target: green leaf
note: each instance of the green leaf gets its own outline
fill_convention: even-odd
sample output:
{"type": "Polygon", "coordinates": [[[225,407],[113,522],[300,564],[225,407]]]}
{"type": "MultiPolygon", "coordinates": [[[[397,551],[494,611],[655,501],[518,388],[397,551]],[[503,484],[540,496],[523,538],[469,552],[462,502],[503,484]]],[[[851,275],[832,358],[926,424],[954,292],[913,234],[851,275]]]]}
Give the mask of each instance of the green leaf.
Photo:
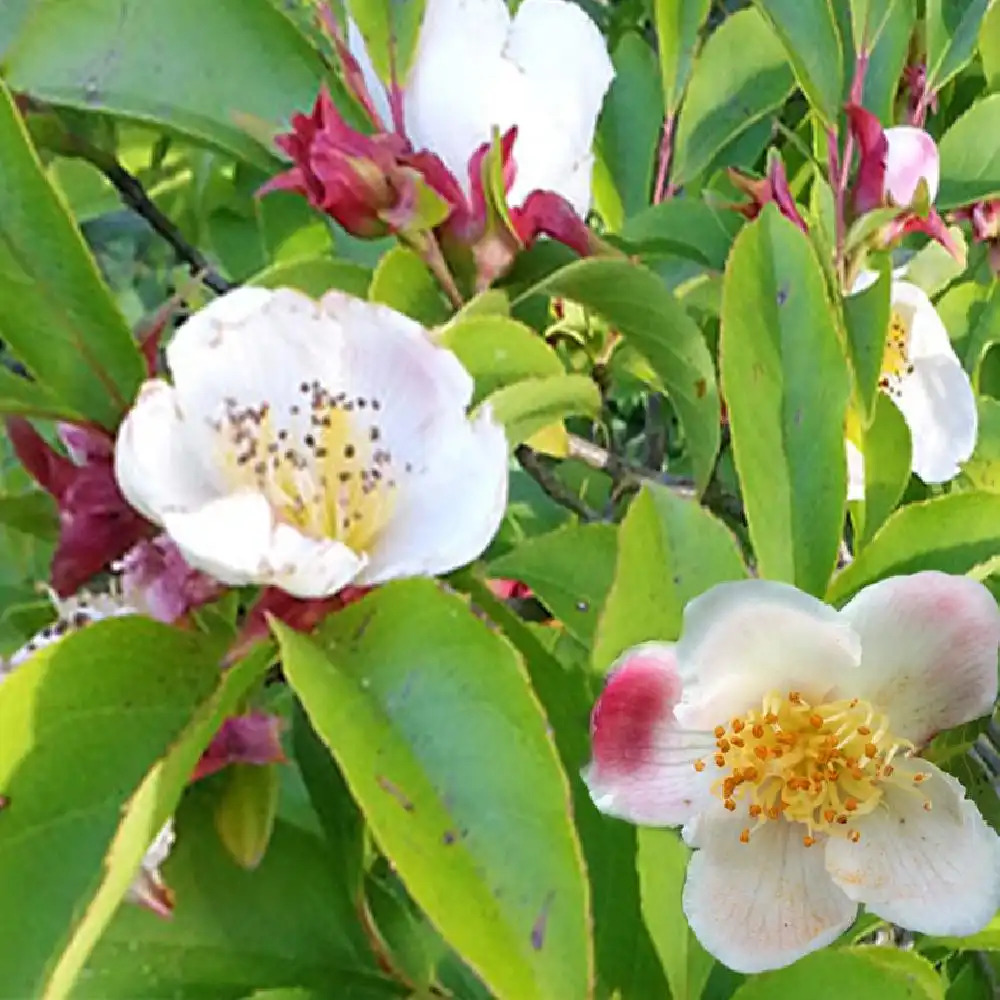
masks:
{"type": "Polygon", "coordinates": [[[411,0],[401,3],[396,0],[346,0],[351,16],[359,28],[372,63],[379,77],[387,86],[394,82],[400,86],[405,84],[415,54],[424,13],[425,0],[411,0]]]}
{"type": "Polygon", "coordinates": [[[597,134],[597,141],[604,161],[610,172],[627,218],[634,215],[649,204],[660,134],[663,123],[663,107],[655,55],[646,41],[636,32],[627,32],[618,43],[613,53],[615,76],[605,99],[597,134]]]}
{"type": "Polygon", "coordinates": [[[651,207],[626,221],[620,235],[632,245],[629,249],[648,259],[667,254],[685,257],[721,273],[724,268],[726,259],[741,222],[737,213],[730,211],[718,211],[700,199],[680,196],[672,198],[651,207]]]}
{"type": "Polygon", "coordinates": [[[371,301],[386,304],[429,327],[443,322],[448,319],[452,311],[444,298],[439,285],[424,263],[414,251],[402,246],[397,246],[384,255],[375,269],[368,294],[371,301]]]}
{"type": "Polygon", "coordinates": [[[756,0],[756,4],[762,11],[785,48],[800,87],[811,105],[827,125],[837,122],[844,86],[844,72],[841,40],[830,0],[814,0],[808,4],[797,0],[756,0]]]}
{"type": "Polygon", "coordinates": [[[988,89],[995,92],[1000,86],[1000,6],[992,4],[987,11],[983,19],[979,30],[978,45],[984,73],[986,77],[988,89]]]}
{"type": "Polygon", "coordinates": [[[909,429],[900,411],[887,396],[880,393],[876,404],[874,421],[864,434],[865,472],[865,501],[863,530],[858,548],[866,546],[898,504],[910,479],[912,460],[912,447],[909,429]]]}
{"type": "Polygon", "coordinates": [[[74,422],[80,422],[85,419],[80,410],[57,398],[52,392],[41,385],[16,374],[0,364],[0,413],[74,422]]]}
{"type": "Polygon", "coordinates": [[[891,275],[887,261],[877,280],[863,291],[845,297],[843,305],[850,364],[854,375],[855,396],[860,405],[863,424],[868,425],[874,417],[879,382],[889,328],[891,275]]]}
{"type": "Polygon", "coordinates": [[[780,107],[793,89],[794,78],[784,49],[757,9],[745,9],[727,17],[708,39],[701,53],[678,118],[673,166],[671,176],[675,186],[687,183],[703,171],[727,144],[780,107]]]}
{"type": "Polygon", "coordinates": [[[515,320],[495,315],[475,315],[465,320],[456,319],[441,329],[437,340],[441,345],[453,351],[475,380],[476,386],[474,399],[476,403],[498,389],[530,378],[564,375],[565,369],[557,354],[535,330],[515,320]]]}
{"type": "Polygon", "coordinates": [[[603,524],[571,524],[552,532],[528,539],[489,565],[489,576],[521,580],[529,586],[540,600],[569,632],[586,644],[592,643],[600,610],[613,580],[618,532],[614,526],[603,524]]]}
{"type": "MultiPolygon", "coordinates": [[[[971,457],[963,464],[959,482],[964,486],[977,490],[993,493],[1000,493],[1000,402],[989,397],[977,397],[978,429],[975,449],[971,457]]],[[[0,506],[0,521],[4,518],[0,506]]]]}
{"type": "Polygon", "coordinates": [[[993,94],[973,104],[944,134],[939,144],[941,167],[941,183],[935,204],[939,211],[997,196],[1000,192],[1000,148],[995,144],[981,141],[983,136],[996,134],[1000,129],[1000,94],[993,94]]]}
{"type": "MultiPolygon", "coordinates": [[[[325,72],[321,57],[293,25],[267,0],[148,0],[123,6],[119,0],[85,0],[68,4],[59,0],[36,0],[4,64],[8,85],[52,103],[157,123],[273,172],[279,162],[262,133],[283,127],[293,112],[311,107],[325,72]],[[248,120],[255,122],[254,137],[240,124],[248,120]]],[[[330,85],[335,97],[342,91],[335,78],[330,85]]]]}
{"type": "Polygon", "coordinates": [[[72,940],[77,940],[97,914],[89,913],[106,879],[122,882],[120,900],[141,857],[164,819],[130,812],[127,847],[135,857],[121,860],[113,871],[104,872],[105,856],[121,821],[121,811],[142,786],[144,777],[184,732],[193,713],[212,697],[220,678],[216,655],[197,637],[137,616],[97,623],[50,646],[10,674],[0,687],[0,788],[11,801],[0,822],[0,922],[5,928],[3,987],[14,996],[37,996],[47,971],[72,940]],[[38,901],[26,916],[23,903],[28,898],[38,901]],[[44,886],[44,903],[37,894],[44,886]]]}
{"type": "Polygon", "coordinates": [[[676,830],[639,828],[637,866],[639,873],[643,918],[648,928],[667,977],[672,997],[696,1000],[701,996],[715,962],[700,944],[686,924],[681,898],[690,852],[676,830]]]}
{"type": "Polygon", "coordinates": [[[529,378],[496,390],[485,400],[491,407],[495,419],[504,426],[509,444],[513,447],[529,439],[537,432],[560,420],[572,415],[598,416],[601,406],[600,390],[589,376],[562,374],[543,378],[529,378]]]}
{"type": "Polygon", "coordinates": [[[611,821],[597,810],[579,774],[591,750],[585,721],[594,701],[587,676],[580,667],[568,668],[542,645],[536,632],[491,593],[484,583],[468,574],[465,580],[473,600],[506,635],[524,657],[533,688],[542,704],[572,788],[574,817],[583,843],[593,896],[594,931],[598,978],[597,996],[619,996],[623,1000],[645,1000],[666,995],[666,983],[644,924],[638,919],[622,919],[622,915],[639,913],[639,890],[635,859],[637,830],[629,825],[611,821]]]}
{"type": "Polygon", "coordinates": [[[251,869],[258,867],[265,854],[273,829],[278,805],[279,779],[275,765],[258,766],[250,764],[235,764],[228,768],[223,779],[224,786],[216,802],[215,823],[220,840],[234,860],[244,868],[251,869]]]}
{"type": "Polygon", "coordinates": [[[953,225],[946,228],[961,255],[959,260],[935,240],[929,241],[906,262],[906,281],[919,287],[931,297],[935,298],[948,286],[966,271],[968,251],[965,235],[959,225],[953,225]]]}
{"type": "Polygon", "coordinates": [[[962,951],[1000,951],[1000,915],[998,915],[980,931],[966,937],[925,937],[922,943],[924,947],[937,946],[962,951]]]}
{"type": "Polygon", "coordinates": [[[843,526],[846,495],[844,430],[849,378],[822,270],[808,238],[769,204],[757,219],[739,234],[730,255],[724,282],[720,352],[723,388],[729,411],[733,449],[752,541],[762,577],[790,582],[811,593],[822,595],[834,566],[843,526]]]}
{"type": "Polygon", "coordinates": [[[736,541],[727,528],[696,502],[678,497],[666,488],[647,483],[632,503],[621,526],[614,580],[603,611],[593,649],[593,665],[603,673],[627,648],[649,639],[672,640],[679,636],[684,605],[720,581],[744,579],[747,574],[736,541]]]}
{"type": "Polygon", "coordinates": [[[569,814],[569,791],[543,717],[515,654],[504,640],[471,615],[460,599],[443,593],[433,582],[416,580],[389,584],[326,621],[322,639],[331,659],[309,639],[276,625],[286,674],[316,728],[333,753],[378,842],[414,898],[446,938],[498,997],[513,1000],[575,1000],[588,994],[593,962],[588,928],[589,901],[579,848],[569,814]]]}
{"type": "Polygon", "coordinates": [[[711,4],[709,0],[654,0],[654,15],[659,54],[664,105],[669,116],[675,116],[684,94],[694,65],[699,32],[708,16],[711,4]]]}
{"type": "Polygon", "coordinates": [[[927,81],[926,85],[932,94],[936,92],[965,66],[973,57],[981,23],[991,0],[926,0],[925,16],[927,81]]]}
{"type": "MultiPolygon", "coordinates": [[[[64,405],[113,430],[145,374],[141,355],[121,314],[117,310],[62,199],[48,181],[8,91],[0,81],[0,251],[0,337],[60,405],[64,405]]],[[[0,380],[0,396],[10,380],[0,380]]]]}
{"type": "Polygon", "coordinates": [[[845,997],[867,998],[876,996],[881,1000],[944,1000],[944,983],[927,960],[914,953],[879,947],[849,947],[835,950],[825,950],[808,955],[788,967],[749,978],[732,996],[732,1000],[774,1000],[780,998],[808,997],[812,1000],[841,1000],[845,997]]]}
{"type": "Polygon", "coordinates": [[[869,38],[875,39],[864,80],[862,105],[884,122],[893,122],[895,100],[903,70],[909,57],[909,47],[916,20],[914,0],[871,0],[867,4],[869,11],[869,38]]]}
{"type": "Polygon", "coordinates": [[[662,282],[646,268],[621,260],[592,258],[574,263],[557,271],[522,294],[518,302],[534,294],[566,297],[599,314],[645,357],[655,372],[654,388],[668,394],[682,424],[696,483],[702,489],[713,469],[719,444],[719,399],[712,359],[699,329],[662,282]]]}
{"type": "Polygon", "coordinates": [[[337,289],[361,298],[367,298],[373,274],[366,268],[353,262],[323,256],[278,262],[252,276],[246,283],[267,288],[291,287],[319,300],[327,290],[337,289]]]}
{"type": "Polygon", "coordinates": [[[964,353],[964,366],[972,379],[974,387],[979,390],[979,372],[980,366],[990,347],[1000,341],[1000,285],[994,283],[991,288],[989,294],[971,324],[964,353]]]}
{"type": "Polygon", "coordinates": [[[55,541],[59,535],[58,512],[55,503],[50,495],[38,489],[27,493],[11,494],[0,494],[0,523],[21,532],[46,541],[55,541]]]}
{"type": "Polygon", "coordinates": [[[159,920],[133,906],[121,908],[93,954],[73,995],[76,1000],[161,1000],[238,1000],[252,991],[295,984],[315,990],[319,996],[348,1000],[383,1000],[404,994],[401,988],[377,976],[372,958],[358,930],[353,904],[333,875],[329,847],[323,840],[280,818],[276,821],[269,848],[259,867],[251,872],[239,867],[221,845],[213,823],[214,789],[211,783],[198,783],[186,795],[176,817],[177,840],[163,872],[178,901],[171,921],[159,920]]]}
{"type": "Polygon", "coordinates": [[[995,556],[1000,544],[1000,495],[982,492],[952,494],[904,506],[889,518],[862,552],[833,579],[826,596],[828,603],[841,604],[865,586],[892,575],[911,574],[928,568],[954,574],[964,574],[995,556]]]}

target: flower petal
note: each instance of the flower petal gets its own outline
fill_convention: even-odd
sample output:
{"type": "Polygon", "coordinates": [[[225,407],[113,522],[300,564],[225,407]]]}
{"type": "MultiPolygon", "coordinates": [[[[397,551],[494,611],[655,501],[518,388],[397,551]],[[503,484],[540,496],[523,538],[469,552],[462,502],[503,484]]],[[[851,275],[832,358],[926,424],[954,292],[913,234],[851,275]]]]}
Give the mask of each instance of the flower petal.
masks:
{"type": "Polygon", "coordinates": [[[565,197],[581,217],[590,207],[591,150],[597,118],[614,72],[602,34],[580,7],[564,0],[524,0],[513,19],[505,53],[526,81],[512,121],[519,129],[514,153],[518,171],[510,193],[511,204],[519,204],[534,190],[552,191],[565,197]],[[553,59],[554,48],[558,47],[559,59],[553,59]]]}
{"type": "Polygon", "coordinates": [[[178,407],[175,390],[161,379],[154,379],[143,384],[135,403],[125,418],[118,432],[114,458],[115,477],[123,495],[142,515],[160,524],[166,512],[196,508],[221,494],[224,488],[213,471],[191,447],[190,430],[178,407]]]}
{"type": "Polygon", "coordinates": [[[503,427],[494,420],[488,408],[483,408],[470,423],[459,410],[450,422],[442,425],[431,447],[425,449],[424,464],[398,482],[397,504],[389,521],[371,548],[369,564],[354,581],[359,585],[370,585],[394,578],[445,573],[472,561],[485,550],[499,527],[506,507],[508,480],[508,445],[503,427]]]}
{"type": "Polygon", "coordinates": [[[747,844],[740,843],[739,836],[745,820],[721,811],[699,817],[685,835],[698,848],[690,861],[683,896],[683,908],[693,932],[708,951],[729,968],[749,974],[782,967],[834,941],[854,921],[858,907],[833,882],[824,868],[824,852],[819,845],[807,848],[803,845],[803,826],[783,821],[764,823],[753,832],[747,844]]]}
{"type": "Polygon", "coordinates": [[[882,918],[920,932],[937,935],[966,936],[983,928],[1000,908],[1000,837],[987,825],[956,779],[923,760],[898,761],[894,782],[886,788],[884,805],[858,821],[859,843],[836,837],[827,842],[826,862],[830,875],[846,894],[882,918]],[[919,772],[931,775],[916,788],[912,781],[912,774],[919,772]],[[925,801],[932,805],[928,812],[924,807],[925,801]]]}
{"type": "Polygon", "coordinates": [[[960,467],[973,454],[978,430],[978,416],[974,397],[968,377],[961,366],[939,358],[915,361],[913,373],[900,385],[900,394],[893,398],[910,428],[913,450],[912,469],[923,481],[930,484],[947,482],[958,474],[960,467]]]}
{"type": "Polygon", "coordinates": [[[672,643],[646,643],[630,649],[615,663],[606,686],[593,711],[591,720],[592,760],[582,775],[598,808],[605,813],[642,825],[681,825],[713,801],[708,778],[696,771],[693,763],[715,748],[711,733],[688,733],[679,728],[672,712],[682,690],[672,643]]]}
{"type": "Polygon", "coordinates": [[[709,730],[758,703],[767,692],[797,690],[813,701],[821,701],[845,671],[853,671],[860,661],[860,640],[834,609],[790,585],[760,579],[719,584],[688,604],[685,610],[682,634],[675,650],[685,690],[675,713],[686,728],[709,730]]]}
{"type": "Polygon", "coordinates": [[[841,617],[861,637],[862,667],[844,684],[843,695],[868,699],[877,709],[888,714],[893,733],[921,744],[939,731],[988,713],[997,697],[997,665],[1000,642],[1000,612],[992,595],[983,585],[969,578],[928,571],[890,578],[866,587],[841,610],[841,617]]]}
{"type": "Polygon", "coordinates": [[[415,57],[405,89],[404,104],[406,130],[415,150],[426,149],[435,152],[468,192],[467,164],[474,151],[490,138],[491,125],[505,131],[514,124],[504,96],[520,86],[513,66],[501,57],[511,20],[503,0],[428,0],[415,57]]]}
{"type": "Polygon", "coordinates": [[[364,566],[364,560],[340,542],[328,539],[312,539],[286,524],[275,522],[272,510],[263,494],[244,492],[223,497],[190,512],[168,513],[164,519],[164,527],[190,565],[232,585],[262,584],[273,585],[295,596],[304,598],[323,597],[334,593],[352,581],[364,566]]]}
{"type": "Polygon", "coordinates": [[[933,138],[924,130],[910,126],[900,126],[886,129],[884,134],[888,145],[884,183],[885,192],[896,206],[911,206],[920,180],[925,179],[928,189],[929,201],[933,203],[936,197],[939,185],[940,167],[938,151],[933,138]]]}
{"type": "MultiPolygon", "coordinates": [[[[257,406],[265,402],[284,419],[302,402],[300,384],[342,369],[337,330],[331,330],[316,302],[295,290],[242,287],[218,297],[184,322],[165,351],[181,410],[204,450],[214,448],[217,439],[210,425],[221,416],[227,397],[241,405],[257,406]]],[[[308,408],[303,408],[301,423],[305,426],[308,408]]]]}

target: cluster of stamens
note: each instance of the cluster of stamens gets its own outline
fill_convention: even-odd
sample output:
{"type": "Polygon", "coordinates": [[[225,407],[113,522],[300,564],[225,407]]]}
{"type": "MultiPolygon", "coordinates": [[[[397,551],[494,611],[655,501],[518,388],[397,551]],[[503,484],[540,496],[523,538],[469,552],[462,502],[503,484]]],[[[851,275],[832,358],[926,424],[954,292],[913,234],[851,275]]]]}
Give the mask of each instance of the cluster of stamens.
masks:
{"type": "MultiPolygon", "coordinates": [[[[389,517],[400,471],[384,442],[378,415],[383,405],[376,397],[350,396],[345,392],[331,393],[316,380],[298,385],[301,402],[292,403],[286,415],[276,414],[271,404],[241,405],[231,396],[224,401],[224,416],[213,425],[221,438],[222,455],[235,485],[251,486],[266,496],[281,518],[315,538],[338,538],[358,553],[365,550],[389,517]]],[[[401,471],[412,473],[410,462],[401,471]]]]}
{"type": "Polygon", "coordinates": [[[909,359],[908,342],[908,328],[901,315],[894,309],[891,316],[878,384],[881,389],[890,395],[899,396],[901,392],[899,383],[915,369],[909,359]]]}
{"type": "MultiPolygon", "coordinates": [[[[804,824],[804,845],[812,846],[819,835],[841,835],[857,843],[861,835],[851,822],[873,811],[882,800],[884,782],[894,774],[893,760],[899,752],[908,757],[914,746],[889,734],[888,720],[860,698],[810,705],[800,692],[793,691],[784,696],[772,693],[763,698],[762,706],[715,728],[716,753],[694,763],[700,773],[712,766],[722,772],[711,788],[730,812],[743,808],[753,823],[742,830],[739,840],[747,844],[754,829],[765,822],[782,819],[804,824]]],[[[929,776],[919,772],[912,779],[916,787],[929,776]]],[[[930,801],[924,799],[924,808],[930,810],[930,801]]]]}

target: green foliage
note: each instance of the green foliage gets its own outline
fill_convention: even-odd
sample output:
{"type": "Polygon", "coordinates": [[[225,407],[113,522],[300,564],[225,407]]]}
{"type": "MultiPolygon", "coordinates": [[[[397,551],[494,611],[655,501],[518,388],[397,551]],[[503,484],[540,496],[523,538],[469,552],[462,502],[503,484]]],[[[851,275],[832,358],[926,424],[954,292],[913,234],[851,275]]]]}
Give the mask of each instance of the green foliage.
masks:
{"type": "Polygon", "coordinates": [[[821,268],[806,237],[770,207],[738,236],[727,265],[723,299],[723,330],[720,348],[722,384],[729,410],[734,449],[752,539],[762,576],[792,582],[806,591],[822,594],[833,567],[843,524],[846,487],[844,459],[844,420],[849,384],[834,311],[829,300],[821,268]]]}
{"type": "MultiPolygon", "coordinates": [[[[542,37],[561,0],[530,6],[502,45],[500,0],[482,0],[482,31],[418,67],[433,0],[146,0],[0,1],[0,415],[29,417],[56,452],[17,457],[6,435],[0,456],[0,995],[48,1000],[321,1000],[429,1000],[756,1000],[763,999],[980,1000],[1000,981],[998,919],[966,938],[910,934],[866,913],[832,945],[775,971],[743,976],[703,949],[683,912],[691,830],[636,828],[586,786],[610,668],[638,643],[681,639],[687,605],[722,582],[779,579],[841,607],[870,583],[927,569],[970,576],[1000,598],[1000,248],[990,199],[1000,198],[1000,6],[981,0],[574,0],[575,32],[542,37]],[[469,413],[488,407],[507,435],[508,495],[499,528],[444,579],[391,579],[311,600],[248,584],[161,625],[158,589],[128,591],[135,612],[56,636],[51,620],[73,608],[41,593],[57,560],[108,538],[106,560],[87,586],[114,603],[121,597],[121,505],[109,456],[67,456],[55,422],[115,433],[147,375],[166,377],[163,352],[177,327],[231,285],[296,289],[317,300],[331,290],[410,316],[453,361],[439,372],[441,397],[473,384],[469,413]],[[976,400],[976,445],[948,483],[921,482],[913,456],[965,409],[944,396],[922,410],[907,379],[916,333],[897,360],[887,334],[899,270],[930,295],[976,400]],[[843,109],[857,95],[884,127],[920,123],[940,144],[940,193],[912,213],[884,202],[860,213],[859,160],[843,109]],[[357,68],[338,46],[352,16],[395,106],[374,146],[357,68]],[[615,72],[598,116],[583,113],[574,33],[598,28],[615,72]],[[170,920],[134,905],[134,879],[168,818],[177,838],[161,872],[170,920]],[[360,190],[377,192],[390,234],[370,241],[347,234],[335,208],[360,190]],[[258,762],[224,724],[251,713],[273,715],[283,752],[258,762]],[[864,500],[847,503],[846,437],[864,455],[864,500]],[[342,117],[313,135],[305,120],[324,85],[342,117]],[[306,191],[258,192],[277,173],[291,168],[306,191]],[[955,254],[922,231],[930,208],[942,217],[955,254]],[[49,646],[14,667],[6,658],[42,631],[49,646]],[[510,186],[535,175],[564,202],[510,186]],[[295,122],[294,164],[274,142],[295,122]],[[470,179],[467,159],[486,142],[483,170],[470,179]],[[853,295],[857,275],[874,269],[879,280],[853,295]],[[883,381],[895,363],[907,397],[883,381]],[[519,126],[506,161],[498,135],[519,126]],[[590,168],[591,209],[577,218],[590,168]]],[[[386,423],[367,431],[402,469],[359,555],[370,560],[402,517],[412,540],[461,534],[469,490],[436,418],[425,419],[404,361],[388,356],[366,373],[386,423]],[[433,495],[409,489],[426,467],[459,472],[433,495]]],[[[369,469],[358,491],[343,477],[338,444],[325,465],[261,472],[282,538],[295,537],[315,500],[320,535],[376,489],[369,469]]],[[[989,825],[1000,831],[1000,717],[996,711],[936,735],[920,753],[956,778],[989,825]]],[[[642,691],[621,735],[625,764],[667,763],[666,784],[694,765],[674,742],[690,678],[680,664],[676,706],[642,691]]],[[[150,463],[204,438],[208,457],[182,456],[191,481],[249,484],[213,420],[193,421],[185,441],[150,445],[150,463]]],[[[260,372],[249,354],[231,376],[281,405],[282,364],[260,372]]],[[[954,369],[921,389],[946,396],[960,380],[954,369]]],[[[687,731],[679,741],[711,748],[712,734],[687,731]]],[[[407,551],[399,576],[419,575],[422,563],[407,551]]],[[[360,396],[341,415],[353,422],[370,403],[360,396]]]]}

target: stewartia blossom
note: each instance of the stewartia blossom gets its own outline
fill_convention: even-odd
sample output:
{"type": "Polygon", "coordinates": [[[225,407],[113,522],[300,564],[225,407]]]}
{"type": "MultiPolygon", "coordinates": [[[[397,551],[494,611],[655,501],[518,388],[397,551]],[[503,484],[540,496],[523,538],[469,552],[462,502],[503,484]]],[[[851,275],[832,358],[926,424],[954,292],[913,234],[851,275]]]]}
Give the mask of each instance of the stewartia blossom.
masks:
{"type": "MultiPolygon", "coordinates": [[[[878,387],[898,406],[910,431],[912,443],[912,471],[926,483],[935,484],[950,481],[959,471],[959,465],[971,456],[977,438],[978,414],[972,385],[953,348],[946,329],[928,296],[917,285],[894,278],[890,294],[891,314],[878,387]]],[[[848,440],[849,499],[864,499],[864,464],[855,442],[848,440]]],[[[854,293],[862,291],[877,279],[875,272],[864,272],[855,284],[854,293]]]]}
{"type": "Polygon", "coordinates": [[[850,126],[859,148],[859,165],[852,193],[852,202],[855,214],[860,215],[881,207],[900,208],[900,216],[883,228],[883,238],[890,243],[905,233],[922,232],[938,241],[956,258],[961,259],[962,254],[937,211],[932,206],[938,191],[940,172],[939,154],[933,138],[921,129],[910,126],[898,126],[884,130],[876,117],[858,105],[849,105],[847,109],[850,126]]]}
{"type": "Polygon", "coordinates": [[[789,585],[757,580],[720,584],[686,606],[679,642],[638,645],[620,659],[592,716],[593,760],[585,774],[596,805],[608,813],[645,825],[683,825],[684,840],[694,848],[683,893],[683,911],[705,949],[731,968],[748,973],[780,967],[835,940],[855,919],[859,902],[885,920],[935,935],[968,935],[982,928],[1000,908],[1000,841],[954,778],[915,754],[936,733],[990,712],[996,699],[1000,614],[988,590],[968,578],[925,572],[884,580],[863,590],[839,612],[789,585]]]}
{"type": "Polygon", "coordinates": [[[434,345],[421,325],[391,309],[333,291],[317,303],[296,291],[241,288],[218,298],[186,322],[165,350],[174,385],[157,378],[146,382],[119,432],[114,465],[123,494],[146,516],[162,526],[190,565],[232,585],[270,584],[300,598],[330,596],[348,584],[369,585],[396,577],[444,573],[475,558],[488,544],[500,522],[507,498],[507,447],[504,432],[486,407],[469,419],[473,380],[450,351],[434,345]]]}
{"type": "MultiPolygon", "coordinates": [[[[565,0],[523,0],[512,19],[504,0],[428,0],[412,67],[402,97],[403,122],[413,149],[434,152],[468,196],[470,164],[478,149],[490,141],[493,130],[518,129],[512,152],[517,168],[508,192],[510,206],[522,206],[533,191],[548,191],[560,196],[582,217],[588,211],[591,195],[592,145],[597,118],[614,72],[601,32],[578,6],[565,0]]],[[[376,75],[357,27],[350,23],[350,48],[358,59],[377,110],[385,120],[391,120],[389,97],[376,75]]]]}

